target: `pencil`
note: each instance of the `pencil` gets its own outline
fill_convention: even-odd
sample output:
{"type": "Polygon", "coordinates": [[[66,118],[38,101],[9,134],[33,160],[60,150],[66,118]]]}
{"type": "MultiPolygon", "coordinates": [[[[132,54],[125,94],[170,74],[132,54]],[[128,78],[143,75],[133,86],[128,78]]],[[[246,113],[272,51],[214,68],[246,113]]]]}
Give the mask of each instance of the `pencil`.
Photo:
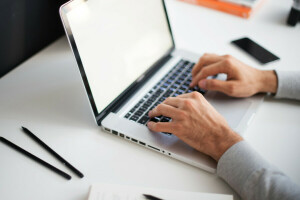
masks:
{"type": "Polygon", "coordinates": [[[57,153],[41,140],[30,131],[27,128],[23,127],[22,128],[27,135],[35,141],[46,150],[51,154],[57,159],[60,161],[67,167],[75,173],[78,177],[83,178],[84,176],[81,172],[74,167],[68,162],[57,153]]]}
{"type": "Polygon", "coordinates": [[[71,179],[71,176],[60,170],[53,166],[41,159],[25,150],[18,146],[6,139],[2,137],[0,137],[0,141],[17,151],[22,154],[26,156],[40,164],[54,172],[60,175],[69,180],[71,179]]]}
{"type": "Polygon", "coordinates": [[[144,197],[149,200],[164,200],[162,199],[152,195],[147,194],[143,194],[144,197]]]}

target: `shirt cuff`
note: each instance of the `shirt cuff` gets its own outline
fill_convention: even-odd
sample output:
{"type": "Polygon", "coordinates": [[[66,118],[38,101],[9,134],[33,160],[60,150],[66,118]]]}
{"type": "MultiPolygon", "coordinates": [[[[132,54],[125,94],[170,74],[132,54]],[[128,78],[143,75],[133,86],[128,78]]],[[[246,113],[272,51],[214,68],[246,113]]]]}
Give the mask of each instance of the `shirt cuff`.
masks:
{"type": "Polygon", "coordinates": [[[252,173],[258,169],[263,168],[267,168],[270,166],[246,141],[242,141],[237,143],[231,147],[223,154],[218,163],[217,168],[217,175],[224,179],[236,192],[242,196],[245,191],[243,191],[248,178],[252,173]]]}
{"type": "Polygon", "coordinates": [[[275,70],[275,71],[277,78],[277,91],[275,95],[275,98],[285,98],[296,99],[300,100],[300,87],[299,89],[300,83],[299,79],[300,75],[300,71],[281,71],[275,70]]]}

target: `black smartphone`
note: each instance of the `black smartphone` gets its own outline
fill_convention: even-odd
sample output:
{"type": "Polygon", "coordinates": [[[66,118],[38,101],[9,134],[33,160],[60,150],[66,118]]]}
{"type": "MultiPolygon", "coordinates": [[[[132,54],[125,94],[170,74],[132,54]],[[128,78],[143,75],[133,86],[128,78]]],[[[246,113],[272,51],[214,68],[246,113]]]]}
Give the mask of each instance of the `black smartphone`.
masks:
{"type": "Polygon", "coordinates": [[[281,59],[280,58],[270,52],[247,37],[232,41],[231,43],[235,45],[249,54],[256,59],[261,63],[264,64],[277,60],[281,59]]]}

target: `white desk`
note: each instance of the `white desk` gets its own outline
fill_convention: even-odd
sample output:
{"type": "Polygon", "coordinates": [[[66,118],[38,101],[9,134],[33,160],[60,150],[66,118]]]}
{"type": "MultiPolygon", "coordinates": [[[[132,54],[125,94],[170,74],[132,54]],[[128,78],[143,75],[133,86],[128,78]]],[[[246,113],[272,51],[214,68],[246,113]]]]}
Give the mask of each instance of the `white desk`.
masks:
{"type": "MultiPolygon", "coordinates": [[[[192,191],[234,194],[231,188],[217,176],[133,144],[103,132],[96,126],[74,58],[65,38],[61,38],[11,72],[0,80],[0,136],[3,136],[72,175],[73,179],[69,182],[55,174],[0,143],[0,199],[28,199],[83,200],[87,198],[89,186],[93,183],[103,182],[154,187],[192,191]],[[52,157],[23,133],[20,129],[22,125],[29,128],[70,162],[85,174],[84,178],[80,179],[52,157]]],[[[179,47],[199,52],[214,52],[222,54],[232,54],[251,65],[264,69],[275,67],[282,70],[296,69],[300,67],[300,24],[295,28],[286,27],[285,22],[292,2],[278,0],[268,1],[251,19],[246,20],[216,11],[173,1],[167,2],[176,42],[179,47]],[[228,41],[247,35],[274,52],[281,58],[279,62],[263,67],[243,53],[230,45],[228,41]]],[[[267,98],[261,107],[251,126],[245,133],[245,137],[264,157],[277,166],[300,185],[300,153],[299,149],[300,141],[300,103],[295,101],[275,100],[267,98]]]]}

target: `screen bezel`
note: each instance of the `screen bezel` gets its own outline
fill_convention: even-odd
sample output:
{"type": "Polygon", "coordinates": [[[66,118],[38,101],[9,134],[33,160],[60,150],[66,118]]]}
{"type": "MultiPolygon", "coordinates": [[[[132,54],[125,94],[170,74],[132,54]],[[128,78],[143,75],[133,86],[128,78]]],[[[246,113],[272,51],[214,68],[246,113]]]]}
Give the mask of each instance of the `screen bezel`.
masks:
{"type": "Polygon", "coordinates": [[[101,121],[111,112],[116,111],[125,101],[127,99],[140,87],[148,80],[150,76],[163,66],[163,65],[170,57],[171,52],[175,49],[175,44],[174,39],[166,9],[165,0],[161,0],[163,4],[164,9],[168,25],[169,32],[172,40],[172,45],[170,49],[156,62],[151,66],[142,74],[128,87],[111,102],[107,107],[100,111],[97,110],[97,107],[84,69],[77,46],[74,39],[73,34],[68,21],[67,14],[69,12],[73,9],[80,4],[89,1],[87,0],[71,0],[60,7],[59,11],[62,22],[70,45],[78,65],[79,69],[90,103],[93,112],[98,125],[101,125],[101,121]]]}

